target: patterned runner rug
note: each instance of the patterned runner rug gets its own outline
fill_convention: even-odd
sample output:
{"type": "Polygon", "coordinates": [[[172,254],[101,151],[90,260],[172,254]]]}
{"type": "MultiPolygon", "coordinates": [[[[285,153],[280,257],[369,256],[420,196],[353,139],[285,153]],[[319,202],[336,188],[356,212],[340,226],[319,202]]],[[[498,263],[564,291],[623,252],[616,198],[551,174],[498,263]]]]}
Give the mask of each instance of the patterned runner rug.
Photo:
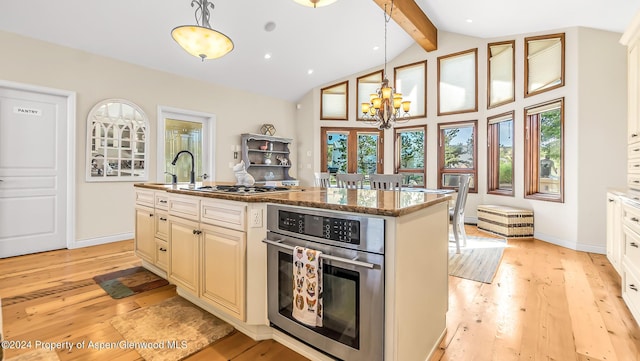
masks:
{"type": "Polygon", "coordinates": [[[456,255],[456,250],[452,232],[449,233],[449,275],[485,283],[491,283],[499,266],[503,253],[505,247],[507,247],[507,243],[505,239],[486,238],[467,235],[467,247],[461,247],[461,253],[456,255]]]}
{"type": "Polygon", "coordinates": [[[137,351],[146,361],[175,361],[180,360],[204,348],[219,339],[235,331],[232,326],[178,296],[175,296],[155,305],[137,310],[112,318],[110,322],[127,342],[135,342],[137,351]]]}
{"type": "Polygon", "coordinates": [[[168,281],[158,276],[142,267],[136,267],[128,269],[114,272],[93,277],[93,280],[97,283],[114,299],[119,299],[131,296],[135,294],[153,289],[167,285],[168,281]]]}

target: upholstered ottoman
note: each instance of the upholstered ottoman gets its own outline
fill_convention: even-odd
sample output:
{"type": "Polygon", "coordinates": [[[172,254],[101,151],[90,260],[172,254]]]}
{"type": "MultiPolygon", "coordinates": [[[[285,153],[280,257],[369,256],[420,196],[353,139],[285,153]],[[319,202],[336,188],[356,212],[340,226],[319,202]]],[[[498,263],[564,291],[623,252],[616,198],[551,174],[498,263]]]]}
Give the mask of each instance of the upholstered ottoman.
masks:
{"type": "Polygon", "coordinates": [[[533,211],[531,210],[495,205],[480,205],[477,207],[478,229],[479,229],[500,235],[509,238],[532,238],[534,233],[533,229],[534,225],[533,211]]]}

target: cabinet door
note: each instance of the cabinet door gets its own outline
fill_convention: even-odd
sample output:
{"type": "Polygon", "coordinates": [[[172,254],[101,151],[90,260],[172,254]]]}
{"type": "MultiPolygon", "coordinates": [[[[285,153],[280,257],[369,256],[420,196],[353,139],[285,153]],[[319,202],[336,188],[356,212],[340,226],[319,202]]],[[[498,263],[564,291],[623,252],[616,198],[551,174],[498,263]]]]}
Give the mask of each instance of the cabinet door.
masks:
{"type": "Polygon", "coordinates": [[[608,193],[607,196],[607,222],[606,237],[607,257],[618,273],[621,274],[622,244],[622,218],[621,220],[622,207],[620,198],[614,194],[608,193]]]}
{"type": "Polygon", "coordinates": [[[232,316],[244,321],[245,317],[245,268],[246,234],[243,232],[214,226],[202,225],[202,290],[201,297],[216,306],[220,306],[232,316]]]}
{"type": "Polygon", "coordinates": [[[170,216],[169,219],[169,258],[168,277],[170,281],[190,291],[195,295],[198,295],[199,246],[200,232],[198,223],[196,222],[170,216]]]}
{"type": "Polygon", "coordinates": [[[154,209],[152,208],[141,206],[135,206],[135,229],[134,248],[137,256],[151,263],[155,263],[155,252],[154,209]]]}
{"type": "Polygon", "coordinates": [[[640,95],[640,72],[638,68],[640,67],[640,40],[636,40],[633,44],[629,44],[628,55],[628,143],[640,142],[640,102],[637,97],[640,95]]]}
{"type": "Polygon", "coordinates": [[[156,208],[154,220],[155,224],[155,237],[163,240],[167,240],[168,238],[169,225],[168,218],[168,213],[165,211],[157,210],[156,208]]]}

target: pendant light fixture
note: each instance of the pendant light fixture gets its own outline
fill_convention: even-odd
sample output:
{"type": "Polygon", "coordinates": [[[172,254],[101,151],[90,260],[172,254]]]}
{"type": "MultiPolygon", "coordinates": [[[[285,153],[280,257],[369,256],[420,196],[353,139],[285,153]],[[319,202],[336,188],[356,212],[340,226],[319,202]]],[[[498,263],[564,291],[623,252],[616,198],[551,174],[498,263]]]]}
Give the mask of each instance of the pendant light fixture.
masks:
{"type": "Polygon", "coordinates": [[[387,24],[391,18],[391,13],[393,9],[393,0],[391,2],[391,9],[387,18],[387,4],[385,4],[384,17],[385,26],[384,31],[385,53],[383,79],[380,87],[374,94],[370,94],[370,103],[361,103],[361,110],[363,114],[363,119],[381,130],[386,129],[390,129],[394,123],[400,123],[408,121],[410,105],[410,101],[404,101],[401,94],[395,92],[395,89],[389,86],[389,81],[387,77],[387,24]],[[404,113],[400,115],[400,107],[404,113]]]}
{"type": "Polygon", "coordinates": [[[338,0],[294,0],[295,2],[304,6],[313,7],[313,8],[326,6],[331,4],[337,1],[338,0]]]}
{"type": "Polygon", "coordinates": [[[222,33],[212,29],[210,25],[210,12],[209,8],[214,9],[214,4],[207,0],[191,0],[191,7],[196,6],[195,13],[196,25],[185,25],[174,28],[171,33],[174,40],[186,51],[193,56],[201,58],[202,60],[219,58],[230,52],[234,47],[232,40],[222,33]]]}

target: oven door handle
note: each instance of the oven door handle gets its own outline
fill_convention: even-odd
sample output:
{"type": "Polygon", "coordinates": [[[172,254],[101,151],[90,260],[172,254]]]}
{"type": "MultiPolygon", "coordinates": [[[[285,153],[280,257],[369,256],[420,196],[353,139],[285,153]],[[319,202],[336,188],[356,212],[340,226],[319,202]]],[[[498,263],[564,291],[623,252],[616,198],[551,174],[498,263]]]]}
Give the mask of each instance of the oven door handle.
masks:
{"type": "MultiPolygon", "coordinates": [[[[357,266],[371,269],[375,268],[375,264],[371,263],[359,261],[355,259],[348,259],[334,256],[322,253],[319,257],[326,259],[357,266]]],[[[276,246],[282,248],[293,251],[295,247],[287,244],[283,243],[282,244],[283,240],[271,241],[273,240],[265,239],[262,242],[276,246]]]]}

